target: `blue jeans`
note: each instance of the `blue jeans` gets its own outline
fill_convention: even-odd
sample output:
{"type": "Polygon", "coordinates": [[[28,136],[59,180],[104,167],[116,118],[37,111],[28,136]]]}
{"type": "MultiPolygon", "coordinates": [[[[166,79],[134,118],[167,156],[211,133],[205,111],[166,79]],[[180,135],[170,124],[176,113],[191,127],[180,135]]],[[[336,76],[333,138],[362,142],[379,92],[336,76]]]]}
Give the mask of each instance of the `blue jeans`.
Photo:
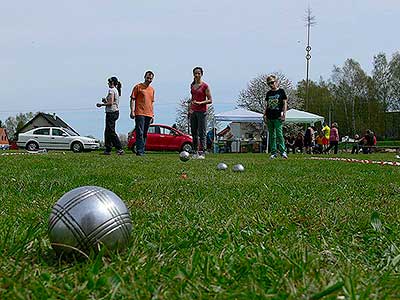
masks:
{"type": "Polygon", "coordinates": [[[144,153],[148,129],[152,118],[147,116],[135,116],[135,122],[136,142],[136,154],[139,155],[143,155],[144,153]]]}

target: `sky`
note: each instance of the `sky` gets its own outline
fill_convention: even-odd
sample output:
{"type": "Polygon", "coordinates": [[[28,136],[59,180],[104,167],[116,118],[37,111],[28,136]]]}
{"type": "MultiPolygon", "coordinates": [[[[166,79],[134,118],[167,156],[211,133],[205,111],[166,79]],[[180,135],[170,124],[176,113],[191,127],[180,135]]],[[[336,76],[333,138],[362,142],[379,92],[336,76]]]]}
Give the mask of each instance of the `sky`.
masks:
{"type": "Polygon", "coordinates": [[[263,0],[234,1],[230,0],[158,0],[148,1],[58,0],[14,0],[2,2],[2,15],[0,19],[0,85],[1,89],[0,106],[0,121],[21,112],[41,112],[55,113],[82,135],[91,135],[102,140],[104,128],[104,109],[99,109],[94,105],[107,93],[107,78],[117,76],[123,84],[117,132],[124,135],[134,128],[134,123],[129,117],[129,95],[134,84],[142,81],[145,70],[152,70],[155,74],[153,85],[156,91],[155,104],[155,122],[171,125],[175,122],[179,100],[190,95],[189,89],[193,67],[202,66],[204,70],[203,80],[209,84],[213,97],[215,113],[226,111],[236,108],[239,92],[247,87],[248,82],[259,75],[282,71],[294,84],[305,78],[306,70],[305,49],[307,40],[305,22],[306,11],[309,6],[317,23],[311,28],[311,45],[310,76],[311,80],[329,79],[334,65],[341,66],[347,58],[352,58],[359,62],[364,70],[371,72],[373,56],[382,52],[390,58],[400,47],[396,33],[400,26],[400,0],[347,0],[325,1],[281,0],[277,1],[263,0]]]}

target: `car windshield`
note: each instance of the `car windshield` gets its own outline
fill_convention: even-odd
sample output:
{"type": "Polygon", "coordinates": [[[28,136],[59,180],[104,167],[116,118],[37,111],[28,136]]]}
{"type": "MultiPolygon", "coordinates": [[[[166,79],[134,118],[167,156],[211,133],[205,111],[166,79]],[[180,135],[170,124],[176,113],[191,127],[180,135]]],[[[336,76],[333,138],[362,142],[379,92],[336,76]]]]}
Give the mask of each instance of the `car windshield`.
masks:
{"type": "Polygon", "coordinates": [[[77,134],[71,130],[67,128],[63,128],[63,130],[67,132],[70,136],[78,136],[78,134],[77,134]]]}

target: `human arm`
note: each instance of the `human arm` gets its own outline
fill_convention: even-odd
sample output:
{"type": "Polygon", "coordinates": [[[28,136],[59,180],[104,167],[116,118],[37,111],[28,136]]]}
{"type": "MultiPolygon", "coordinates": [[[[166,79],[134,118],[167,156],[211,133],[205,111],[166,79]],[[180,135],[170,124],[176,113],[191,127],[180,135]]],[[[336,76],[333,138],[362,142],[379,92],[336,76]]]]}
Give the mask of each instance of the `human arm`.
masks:
{"type": "Polygon", "coordinates": [[[130,98],[130,118],[133,119],[135,118],[135,109],[136,93],[136,86],[135,86],[132,91],[130,98]]]}
{"type": "Polygon", "coordinates": [[[108,98],[102,98],[102,103],[97,103],[96,105],[97,107],[108,106],[112,106],[112,105],[115,101],[115,97],[113,92],[111,91],[113,90],[109,90],[107,97],[108,98]]]}
{"type": "Polygon", "coordinates": [[[287,109],[287,98],[285,99],[283,99],[283,108],[282,110],[280,119],[283,121],[285,121],[287,109]]]}

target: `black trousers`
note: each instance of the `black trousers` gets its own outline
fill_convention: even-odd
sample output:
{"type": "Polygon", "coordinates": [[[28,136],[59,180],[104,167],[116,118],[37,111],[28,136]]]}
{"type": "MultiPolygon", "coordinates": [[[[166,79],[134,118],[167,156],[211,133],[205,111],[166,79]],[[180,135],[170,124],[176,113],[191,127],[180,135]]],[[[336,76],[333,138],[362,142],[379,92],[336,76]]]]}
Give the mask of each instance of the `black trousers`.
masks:
{"type": "Polygon", "coordinates": [[[330,150],[330,149],[334,148],[334,154],[337,154],[338,152],[338,141],[330,141],[329,147],[326,149],[325,149],[324,153],[328,153],[330,150]]]}
{"type": "Polygon", "coordinates": [[[191,126],[191,131],[193,139],[193,150],[194,152],[201,151],[205,151],[206,149],[206,126],[207,112],[202,112],[194,111],[191,115],[191,120],[190,118],[191,126]],[[199,145],[199,139],[200,141],[200,148],[199,145]]]}
{"type": "Polygon", "coordinates": [[[119,111],[114,111],[116,112],[106,112],[105,125],[105,130],[104,134],[105,142],[105,151],[107,152],[111,152],[113,146],[118,150],[122,149],[121,143],[118,136],[115,131],[116,121],[118,120],[119,116],[119,111]]]}

